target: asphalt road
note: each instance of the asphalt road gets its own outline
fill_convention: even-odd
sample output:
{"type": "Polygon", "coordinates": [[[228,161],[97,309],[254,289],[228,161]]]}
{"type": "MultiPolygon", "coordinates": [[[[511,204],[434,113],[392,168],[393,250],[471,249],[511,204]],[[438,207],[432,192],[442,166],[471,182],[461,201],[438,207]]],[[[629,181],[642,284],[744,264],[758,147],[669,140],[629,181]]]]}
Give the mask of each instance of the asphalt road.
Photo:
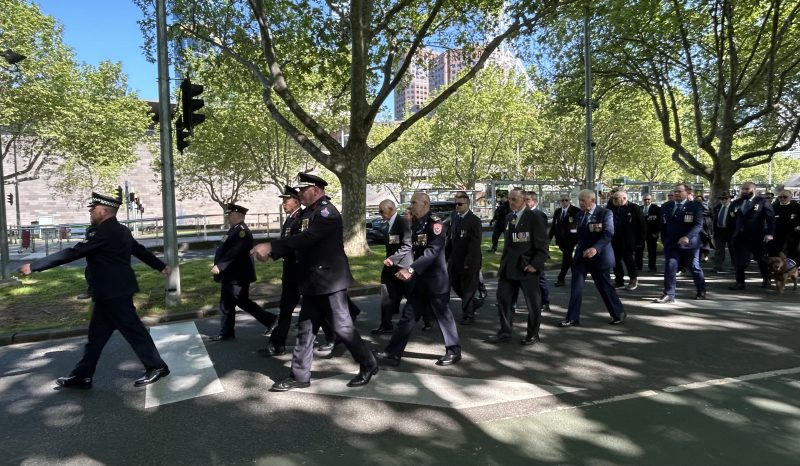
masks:
{"type": "MultiPolygon", "coordinates": [[[[68,373],[82,352],[82,337],[0,348],[0,464],[204,465],[209,464],[318,465],[380,464],[385,465],[583,464],[588,465],[800,465],[800,350],[798,291],[778,296],[760,288],[753,275],[745,292],[728,292],[732,274],[709,277],[709,301],[694,301],[691,281],[680,279],[677,305],[655,305],[648,301],[660,295],[661,277],[646,273],[637,291],[621,293],[629,318],[623,326],[612,326],[589,280],[581,327],[562,329],[555,325],[564,315],[568,291],[553,287],[552,312],[544,315],[540,344],[525,348],[517,342],[493,346],[481,340],[496,330],[493,293],[472,327],[459,327],[464,354],[463,362],[443,369],[433,364],[444,351],[438,330],[415,333],[400,367],[382,370],[367,387],[352,389],[344,385],[358,369],[347,353],[328,359],[316,356],[311,388],[283,393],[268,392],[270,385],[288,374],[290,355],[264,359],[254,351],[266,343],[259,324],[247,316],[238,318],[236,341],[212,343],[199,337],[217,333],[217,318],[161,326],[152,330],[160,348],[172,358],[189,360],[190,371],[182,375],[178,362],[170,362],[174,374],[147,389],[132,387],[142,368],[129,347],[116,333],[103,354],[91,391],[54,390],[54,379],[68,373]]],[[[389,337],[368,335],[378,322],[378,297],[355,298],[364,311],[357,325],[372,349],[382,349],[389,337]]],[[[524,333],[525,314],[518,313],[517,332],[524,333]]],[[[460,317],[457,298],[450,305],[460,317]]]]}

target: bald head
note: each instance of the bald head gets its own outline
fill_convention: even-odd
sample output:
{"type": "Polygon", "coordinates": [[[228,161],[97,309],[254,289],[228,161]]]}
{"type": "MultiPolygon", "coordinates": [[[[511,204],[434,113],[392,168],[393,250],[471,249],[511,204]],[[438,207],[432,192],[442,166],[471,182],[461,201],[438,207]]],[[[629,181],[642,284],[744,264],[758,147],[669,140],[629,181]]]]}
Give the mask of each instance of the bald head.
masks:
{"type": "Polygon", "coordinates": [[[430,209],[430,197],[426,193],[422,192],[417,192],[412,195],[410,209],[412,214],[414,218],[419,219],[426,215],[430,209]]]}

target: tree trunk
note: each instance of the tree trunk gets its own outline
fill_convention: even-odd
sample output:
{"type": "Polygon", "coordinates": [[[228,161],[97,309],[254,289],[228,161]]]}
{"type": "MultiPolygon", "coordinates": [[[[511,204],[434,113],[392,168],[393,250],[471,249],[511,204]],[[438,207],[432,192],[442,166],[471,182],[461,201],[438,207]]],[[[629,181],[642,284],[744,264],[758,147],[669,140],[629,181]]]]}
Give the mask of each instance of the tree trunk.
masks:
{"type": "Polygon", "coordinates": [[[370,251],[366,239],[366,201],[367,165],[365,161],[368,148],[365,143],[362,147],[350,147],[347,155],[348,163],[337,175],[340,181],[342,189],[342,202],[341,211],[343,216],[344,230],[344,239],[345,251],[348,256],[364,256],[370,251]]]}

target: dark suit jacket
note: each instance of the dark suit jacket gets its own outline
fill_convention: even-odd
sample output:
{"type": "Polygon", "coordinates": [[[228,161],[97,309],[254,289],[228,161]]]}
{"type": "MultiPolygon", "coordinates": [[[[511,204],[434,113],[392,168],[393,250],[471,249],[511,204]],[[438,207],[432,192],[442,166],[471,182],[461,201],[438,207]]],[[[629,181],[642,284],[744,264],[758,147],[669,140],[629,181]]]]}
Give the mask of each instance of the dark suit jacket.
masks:
{"type": "Polygon", "coordinates": [[[692,249],[699,248],[701,244],[700,234],[704,223],[703,216],[703,206],[697,202],[685,200],[682,206],[678,207],[678,203],[674,201],[669,201],[662,206],[662,232],[661,237],[662,243],[665,249],[692,249]],[[684,236],[689,239],[688,245],[679,245],[678,240],[684,236]]]}
{"type": "MultiPolygon", "coordinates": [[[[288,216],[284,221],[281,232],[281,238],[286,238],[298,234],[301,229],[301,219],[304,211],[300,207],[298,210],[288,216]]],[[[286,287],[286,282],[297,283],[296,259],[293,251],[289,251],[283,258],[283,271],[282,280],[286,287]]]]}
{"type": "Polygon", "coordinates": [[[529,280],[538,279],[540,274],[544,269],[545,263],[549,256],[546,214],[540,211],[536,212],[526,208],[521,212],[521,218],[517,219],[516,226],[510,231],[514,212],[509,213],[506,220],[505,240],[498,273],[499,277],[511,280],[529,280]],[[536,269],[537,273],[528,273],[523,270],[528,264],[536,269]]]}
{"type": "Polygon", "coordinates": [[[301,218],[300,232],[293,236],[272,241],[272,257],[276,259],[283,257],[290,252],[294,252],[297,266],[298,281],[302,295],[325,295],[346,289],[352,285],[353,281],[343,243],[343,224],[341,215],[325,196],[313,204],[304,209],[301,218]]]}
{"type": "Polygon", "coordinates": [[[132,295],[139,290],[137,280],[131,265],[131,256],[133,255],[155,270],[163,270],[166,265],[134,239],[129,229],[119,223],[116,218],[112,217],[97,225],[94,225],[87,230],[86,237],[81,243],[33,262],[30,267],[34,271],[43,271],[85,257],[87,264],[85,274],[93,300],[100,301],[132,295]]]}
{"type": "Polygon", "coordinates": [[[645,207],[641,205],[642,212],[645,222],[645,228],[646,236],[651,238],[660,234],[662,221],[661,216],[661,207],[651,202],[650,206],[646,215],[644,212],[645,207]]]}
{"type": "Polygon", "coordinates": [[[384,266],[381,272],[381,283],[385,284],[398,280],[395,276],[396,272],[401,268],[406,268],[412,263],[413,259],[411,252],[412,248],[412,236],[410,226],[406,219],[401,214],[396,214],[395,220],[391,227],[387,233],[384,244],[386,252],[386,258],[393,257],[393,261],[394,265],[390,267],[384,266]]]}
{"type": "Polygon", "coordinates": [[[581,212],[578,219],[578,242],[576,246],[573,262],[574,266],[583,263],[589,269],[597,266],[601,271],[613,268],[616,262],[613,249],[610,243],[615,233],[614,229],[613,214],[609,209],[596,205],[593,212],[581,212]],[[583,252],[590,248],[596,249],[597,253],[593,258],[583,258],[583,252]]]}
{"type": "Polygon", "coordinates": [[[628,202],[622,206],[615,206],[611,209],[614,217],[614,234],[612,242],[619,252],[621,247],[630,251],[643,246],[645,231],[645,221],[640,207],[636,203],[628,202]]]}
{"type": "Polygon", "coordinates": [[[765,198],[759,195],[754,195],[751,200],[750,207],[746,213],[742,213],[741,209],[743,202],[741,198],[734,200],[731,205],[731,210],[733,210],[733,224],[732,239],[737,240],[752,241],[763,242],[764,235],[774,235],[775,225],[774,210],[772,204],[765,198]]]}
{"type": "Polygon", "coordinates": [[[560,248],[572,248],[577,242],[577,218],[580,213],[580,209],[575,206],[571,205],[567,208],[566,219],[562,219],[562,212],[564,209],[560,207],[555,210],[552,223],[549,234],[549,239],[555,237],[556,243],[560,248]]]}
{"type": "Polygon", "coordinates": [[[249,253],[253,246],[253,238],[252,234],[244,223],[239,223],[229,229],[226,236],[216,250],[214,259],[214,263],[220,270],[218,280],[224,282],[229,282],[242,285],[251,283],[256,280],[255,268],[253,260],[249,253]]]}
{"type": "Polygon", "coordinates": [[[729,205],[724,219],[722,228],[718,225],[720,212],[723,206],[721,203],[719,203],[712,208],[711,220],[713,223],[713,229],[714,235],[724,241],[729,241],[732,233],[733,217],[734,219],[732,204],[729,205]]]}
{"type": "Polygon", "coordinates": [[[472,211],[468,211],[461,220],[460,227],[456,227],[458,213],[452,215],[450,225],[450,230],[447,237],[447,243],[448,273],[454,269],[460,272],[467,271],[476,271],[480,269],[482,260],[481,247],[482,234],[481,221],[472,211]]]}

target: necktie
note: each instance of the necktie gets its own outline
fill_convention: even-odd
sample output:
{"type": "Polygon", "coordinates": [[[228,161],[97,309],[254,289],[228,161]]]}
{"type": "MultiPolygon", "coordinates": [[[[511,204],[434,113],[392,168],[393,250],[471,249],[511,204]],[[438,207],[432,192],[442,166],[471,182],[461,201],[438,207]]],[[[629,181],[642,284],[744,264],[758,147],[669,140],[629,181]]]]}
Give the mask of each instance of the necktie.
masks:
{"type": "Polygon", "coordinates": [[[683,205],[682,201],[678,203],[676,203],[675,206],[673,213],[673,217],[675,217],[677,216],[679,211],[683,205]]]}
{"type": "Polygon", "coordinates": [[[461,229],[461,224],[463,219],[464,218],[460,216],[462,215],[456,214],[453,220],[453,233],[451,237],[456,238],[460,237],[461,229]]]}
{"type": "Polygon", "coordinates": [[[725,227],[725,221],[727,214],[727,205],[722,205],[720,209],[720,211],[717,226],[723,228],[725,227]]]}
{"type": "Polygon", "coordinates": [[[562,214],[561,219],[563,224],[566,220],[567,209],[566,211],[566,209],[562,209],[562,214]]]}
{"type": "Polygon", "coordinates": [[[746,213],[749,209],[750,205],[750,199],[746,199],[743,203],[741,209],[742,213],[746,213]]]}
{"type": "Polygon", "coordinates": [[[515,212],[509,225],[509,232],[513,234],[515,231],[516,226],[518,218],[517,213],[515,212]]]}

